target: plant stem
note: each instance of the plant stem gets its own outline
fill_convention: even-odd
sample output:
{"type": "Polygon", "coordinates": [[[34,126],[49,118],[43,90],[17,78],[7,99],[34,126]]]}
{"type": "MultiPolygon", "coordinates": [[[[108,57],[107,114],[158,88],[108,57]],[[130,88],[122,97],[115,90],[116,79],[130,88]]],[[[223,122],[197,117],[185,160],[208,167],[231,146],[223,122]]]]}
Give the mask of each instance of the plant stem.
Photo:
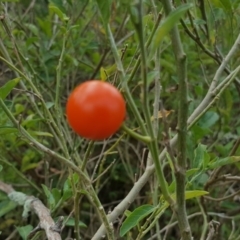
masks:
{"type": "Polygon", "coordinates": [[[90,141],[88,144],[88,146],[84,156],[81,168],[82,171],[85,171],[85,168],[87,164],[87,162],[89,159],[89,157],[94,147],[94,141],[90,141]]]}
{"type": "Polygon", "coordinates": [[[122,130],[123,130],[131,136],[138,140],[143,142],[146,143],[150,143],[152,141],[151,137],[147,136],[143,136],[137,133],[130,129],[124,124],[121,126],[122,130]]]}
{"type": "MultiPolygon", "coordinates": [[[[149,165],[146,169],[142,176],[136,181],[134,185],[127,195],[115,208],[107,217],[112,221],[116,220],[129,206],[130,203],[134,201],[143,187],[148,181],[150,177],[155,171],[155,165],[149,165]]],[[[216,102],[217,98],[212,99],[212,92],[208,92],[206,96],[205,96],[203,100],[191,115],[188,120],[189,128],[193,126],[198,120],[200,115],[202,116],[202,111],[207,107],[208,109],[216,102]]],[[[240,69],[240,66],[233,71],[231,73],[226,79],[222,81],[221,87],[225,89],[234,79],[240,69]]],[[[102,225],[95,234],[92,240],[96,240],[100,239],[105,233],[105,227],[102,223],[102,225]]],[[[173,148],[177,145],[178,135],[177,133],[169,142],[169,147],[173,148]]],[[[165,157],[167,152],[166,146],[162,151],[159,156],[159,161],[163,161],[165,157]]],[[[221,89],[217,88],[217,93],[219,97],[222,93],[221,89]]],[[[236,45],[240,45],[237,40],[233,47],[236,51],[236,45]]],[[[178,221],[170,225],[175,226],[178,222],[178,221]]],[[[166,231],[164,227],[160,232],[166,231]]],[[[227,59],[230,60],[229,56],[227,59]]],[[[202,213],[198,214],[201,215],[202,213]]],[[[190,216],[187,217],[190,218],[190,216]]],[[[198,215],[193,215],[196,216],[198,215]]]]}
{"type": "Polygon", "coordinates": [[[1,97],[0,99],[0,105],[9,118],[12,122],[19,130],[22,135],[28,140],[29,145],[55,158],[78,174],[81,180],[81,184],[86,192],[89,199],[93,204],[95,206],[98,213],[106,228],[107,235],[109,240],[114,240],[114,236],[112,223],[109,222],[107,216],[101,203],[91,183],[91,181],[85,173],[77,166],[72,162],[70,158],[66,158],[58,154],[54,151],[46,147],[34,138],[21,126],[17,120],[10,111],[2,99],[1,97]]]}
{"type": "Polygon", "coordinates": [[[143,120],[137,108],[133,99],[130,91],[127,84],[126,76],[121,60],[120,56],[119,56],[115,41],[112,34],[111,29],[109,24],[107,24],[106,29],[106,30],[111,47],[117,67],[118,70],[120,74],[122,86],[129,105],[133,112],[142,131],[144,135],[147,135],[147,131],[143,120]]]}
{"type": "MultiPolygon", "coordinates": [[[[182,240],[191,240],[192,238],[191,231],[187,216],[186,209],[185,190],[186,172],[187,142],[187,129],[188,107],[188,99],[187,76],[187,67],[186,56],[183,49],[181,41],[179,32],[177,26],[175,25],[171,33],[171,38],[172,42],[173,50],[175,56],[177,68],[177,73],[179,81],[179,100],[178,111],[179,109],[178,118],[178,147],[177,168],[175,173],[176,181],[176,204],[177,216],[181,233],[182,240]]],[[[162,0],[162,2],[166,15],[169,15],[173,9],[170,0],[162,0]]]]}
{"type": "Polygon", "coordinates": [[[143,2],[144,1],[140,0],[139,3],[134,6],[133,7],[137,9],[138,14],[137,19],[132,17],[132,20],[139,36],[139,40],[141,56],[142,63],[141,68],[143,84],[143,109],[145,117],[147,128],[148,131],[151,138],[152,138],[152,142],[148,144],[151,155],[153,159],[158,179],[158,182],[161,188],[162,193],[164,197],[169,203],[171,205],[173,204],[173,200],[170,195],[168,189],[167,183],[164,176],[162,168],[159,161],[159,155],[157,138],[156,138],[153,130],[153,126],[151,120],[151,116],[149,106],[147,79],[147,59],[145,43],[144,39],[143,24],[143,2]]]}
{"type": "Polygon", "coordinates": [[[8,161],[2,157],[0,157],[0,162],[2,162],[10,167],[15,171],[17,175],[25,181],[31,186],[35,189],[36,189],[41,195],[42,191],[37,185],[36,186],[34,182],[29,180],[25,175],[21,173],[22,172],[18,170],[14,165],[9,162],[11,161],[8,161]]]}
{"type": "MultiPolygon", "coordinates": [[[[68,156],[68,151],[66,145],[66,143],[64,137],[62,133],[59,129],[55,121],[54,120],[52,115],[47,107],[45,102],[41,94],[30,78],[28,77],[22,72],[17,68],[10,62],[0,56],[0,60],[1,60],[5,63],[14,71],[19,74],[19,76],[26,80],[29,84],[38,98],[41,102],[45,112],[46,112],[47,116],[49,119],[47,120],[52,127],[56,133],[58,138],[57,137],[57,142],[59,143],[61,147],[64,152],[65,156],[69,157],[68,156]]],[[[55,134],[54,135],[55,137],[55,134]]]]}
{"type": "Polygon", "coordinates": [[[81,193],[77,192],[74,199],[74,209],[75,223],[76,239],[76,240],[80,240],[81,238],[80,239],[79,223],[79,202],[81,195],[81,193]]]}
{"type": "MultiPolygon", "coordinates": [[[[65,53],[66,47],[66,42],[68,34],[68,32],[64,34],[63,38],[62,49],[58,63],[57,67],[56,68],[56,86],[55,103],[55,109],[58,114],[59,115],[60,115],[59,110],[60,100],[61,80],[62,65],[63,59],[65,53]]],[[[57,117],[58,119],[58,116],[57,117]]]]}
{"type": "MultiPolygon", "coordinates": [[[[154,35],[160,23],[162,15],[159,13],[157,16],[157,18],[155,24],[151,33],[151,34],[146,42],[145,46],[147,49],[150,45],[152,41],[154,35]]],[[[141,57],[139,56],[135,64],[127,81],[128,83],[131,82],[131,81],[135,75],[140,65],[141,61],[141,57]]]]}

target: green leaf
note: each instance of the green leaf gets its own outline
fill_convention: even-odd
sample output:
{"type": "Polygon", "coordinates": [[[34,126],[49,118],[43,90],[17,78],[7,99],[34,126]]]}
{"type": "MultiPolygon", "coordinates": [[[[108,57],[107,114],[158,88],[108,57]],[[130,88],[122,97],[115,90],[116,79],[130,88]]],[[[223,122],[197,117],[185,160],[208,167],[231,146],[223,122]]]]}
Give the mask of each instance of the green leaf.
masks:
{"type": "Polygon", "coordinates": [[[23,173],[31,169],[34,169],[38,167],[39,163],[30,163],[23,165],[21,168],[21,170],[23,173]]]}
{"type": "Polygon", "coordinates": [[[63,192],[62,200],[65,201],[72,197],[73,195],[72,190],[70,189],[63,192]]]}
{"type": "Polygon", "coordinates": [[[36,36],[38,36],[39,30],[36,25],[29,23],[25,23],[25,26],[36,36]]]}
{"type": "Polygon", "coordinates": [[[189,184],[193,183],[193,182],[201,176],[205,171],[205,169],[206,169],[210,159],[210,157],[206,149],[207,148],[205,145],[199,144],[195,150],[194,153],[195,156],[192,165],[193,165],[193,169],[197,169],[188,183],[189,184]]]}
{"type": "Polygon", "coordinates": [[[46,132],[34,131],[29,131],[31,130],[28,131],[31,135],[36,136],[41,136],[52,137],[54,136],[50,133],[46,132]]]}
{"type": "Polygon", "coordinates": [[[37,18],[36,17],[39,26],[42,31],[49,37],[53,36],[52,35],[52,29],[51,20],[50,22],[48,18],[45,19],[37,18]]]}
{"type": "Polygon", "coordinates": [[[106,81],[108,77],[116,71],[116,64],[115,64],[107,68],[105,68],[101,67],[100,70],[100,76],[102,81],[106,81]]]}
{"type": "Polygon", "coordinates": [[[3,216],[17,207],[17,204],[15,202],[11,201],[8,199],[9,200],[5,200],[0,203],[0,217],[2,217],[3,216]]]}
{"type": "Polygon", "coordinates": [[[40,163],[35,160],[38,158],[38,154],[34,151],[32,149],[28,149],[25,153],[22,159],[21,166],[21,171],[24,172],[30,169],[36,168],[39,164],[40,163]]]}
{"type": "Polygon", "coordinates": [[[54,13],[64,22],[69,20],[69,17],[65,16],[67,15],[63,13],[58,7],[53,4],[49,4],[49,9],[50,13],[54,13]]]}
{"type": "Polygon", "coordinates": [[[125,220],[122,225],[120,229],[120,236],[122,237],[130,230],[134,227],[144,218],[153,212],[153,211],[157,208],[152,205],[142,205],[134,210],[125,220]]]}
{"type": "Polygon", "coordinates": [[[230,115],[230,112],[233,106],[233,97],[232,93],[230,89],[226,89],[223,96],[224,96],[226,107],[225,106],[227,114],[230,115]]]}
{"type": "Polygon", "coordinates": [[[45,194],[47,198],[50,208],[52,209],[56,204],[55,200],[53,195],[48,188],[48,187],[43,184],[42,183],[42,187],[45,194]]]}
{"type": "Polygon", "coordinates": [[[131,211],[127,210],[124,212],[124,215],[127,217],[129,217],[129,216],[131,213],[131,211]]]}
{"type": "MultiPolygon", "coordinates": [[[[64,225],[66,226],[70,226],[75,227],[75,219],[73,218],[69,218],[67,221],[67,223],[66,221],[64,225]]],[[[86,228],[87,226],[87,225],[80,221],[79,221],[78,225],[79,227],[83,227],[86,228]]]]}
{"type": "Polygon", "coordinates": [[[131,18],[132,23],[137,27],[139,25],[140,21],[140,16],[141,18],[138,4],[132,4],[131,6],[130,4],[129,11],[131,18]]]}
{"type": "Polygon", "coordinates": [[[25,225],[27,226],[20,227],[16,227],[16,228],[18,232],[22,238],[23,240],[27,240],[28,238],[29,233],[33,230],[33,226],[31,225],[25,225]]]}
{"type": "Polygon", "coordinates": [[[54,187],[51,191],[52,194],[55,200],[55,202],[58,202],[61,198],[61,193],[59,189],[55,188],[54,187]]]}
{"type": "Polygon", "coordinates": [[[197,141],[201,139],[205,136],[211,132],[212,131],[208,128],[205,128],[201,127],[196,124],[196,126],[195,124],[192,128],[193,137],[195,142],[199,142],[197,141]]]}
{"type": "Polygon", "coordinates": [[[9,94],[12,90],[19,82],[21,78],[17,78],[13,79],[9,81],[4,85],[0,88],[0,98],[2,98],[4,100],[9,94]]]}
{"type": "Polygon", "coordinates": [[[192,7],[192,4],[184,4],[177,8],[169,14],[160,26],[156,31],[155,35],[154,35],[152,44],[151,53],[150,55],[153,56],[160,43],[163,39],[172,29],[175,25],[181,18],[185,13],[186,11],[192,7]]]}
{"type": "Polygon", "coordinates": [[[19,130],[17,128],[11,127],[5,126],[7,127],[4,126],[2,127],[0,127],[0,135],[4,135],[13,133],[17,133],[19,130]]]}
{"type": "Polygon", "coordinates": [[[25,106],[21,104],[17,103],[14,105],[15,110],[15,114],[17,115],[25,111],[25,106]]]}
{"type": "MultiPolygon", "coordinates": [[[[185,197],[186,201],[188,199],[190,199],[202,196],[208,194],[209,194],[209,192],[201,190],[193,190],[191,191],[185,191],[185,197]]],[[[172,197],[175,201],[176,197],[176,194],[174,194],[176,193],[172,194],[172,197]]]]}
{"type": "Polygon", "coordinates": [[[112,0],[96,0],[99,10],[101,14],[101,15],[104,25],[108,25],[107,24],[109,21],[111,12],[111,8],[112,0]]]}
{"type": "Polygon", "coordinates": [[[50,0],[49,2],[56,6],[57,7],[64,13],[66,13],[66,10],[63,4],[63,0],[50,0]]]}
{"type": "Polygon", "coordinates": [[[194,167],[198,168],[202,165],[203,165],[204,160],[205,156],[206,152],[207,154],[206,148],[208,147],[202,144],[199,144],[195,150],[194,153],[194,159],[192,165],[193,168],[196,168],[194,167]]]}
{"type": "Polygon", "coordinates": [[[79,181],[79,175],[75,173],[73,173],[73,174],[69,176],[68,180],[69,182],[69,186],[71,186],[71,182],[72,180],[74,184],[77,184],[79,181]]]}
{"type": "Polygon", "coordinates": [[[209,163],[207,167],[210,169],[214,169],[222,166],[231,164],[236,163],[240,161],[240,156],[231,156],[226,158],[220,159],[216,158],[212,161],[209,163]]]}
{"type": "Polygon", "coordinates": [[[199,123],[198,123],[200,127],[206,128],[210,128],[212,126],[218,121],[219,117],[220,116],[216,113],[217,112],[209,111],[205,113],[199,121],[199,123]]]}
{"type": "Polygon", "coordinates": [[[4,166],[0,165],[0,173],[2,171],[3,167],[4,166]]]}
{"type": "Polygon", "coordinates": [[[186,176],[189,177],[193,175],[198,172],[199,172],[199,168],[193,168],[186,171],[186,176]]]}
{"type": "Polygon", "coordinates": [[[209,194],[209,192],[200,190],[194,190],[192,191],[186,191],[185,194],[185,199],[190,199],[198,197],[209,194]]]}
{"type": "Polygon", "coordinates": [[[65,201],[71,197],[72,195],[72,190],[70,185],[68,184],[70,184],[69,180],[66,180],[63,187],[63,194],[62,198],[64,202],[65,201]]]}
{"type": "Polygon", "coordinates": [[[47,102],[45,103],[47,108],[48,109],[49,109],[54,106],[54,102],[47,102]]]}
{"type": "Polygon", "coordinates": [[[230,0],[210,0],[210,2],[212,2],[214,6],[222,9],[227,13],[231,11],[232,11],[232,7],[231,2],[230,0]]]}

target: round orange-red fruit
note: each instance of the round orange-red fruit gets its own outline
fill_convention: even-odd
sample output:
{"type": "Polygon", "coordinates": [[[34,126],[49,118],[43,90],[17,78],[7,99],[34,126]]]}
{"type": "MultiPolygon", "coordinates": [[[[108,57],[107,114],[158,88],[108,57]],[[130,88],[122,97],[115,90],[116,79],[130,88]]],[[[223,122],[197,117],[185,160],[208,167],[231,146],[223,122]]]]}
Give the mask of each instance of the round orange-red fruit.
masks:
{"type": "Polygon", "coordinates": [[[117,88],[109,83],[98,80],[91,80],[83,83],[77,86],[70,95],[67,102],[66,109],[66,113],[68,122],[71,127],[76,133],[82,137],[93,140],[102,140],[109,137],[115,133],[120,127],[125,119],[126,111],[126,104],[124,99],[122,95],[117,88]]]}

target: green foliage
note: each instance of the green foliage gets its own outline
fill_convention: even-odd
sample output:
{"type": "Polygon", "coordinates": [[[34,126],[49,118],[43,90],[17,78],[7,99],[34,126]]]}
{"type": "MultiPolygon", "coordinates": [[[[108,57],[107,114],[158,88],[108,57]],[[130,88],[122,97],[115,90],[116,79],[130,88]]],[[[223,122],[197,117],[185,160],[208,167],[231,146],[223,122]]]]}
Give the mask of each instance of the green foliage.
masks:
{"type": "Polygon", "coordinates": [[[131,213],[128,216],[122,225],[120,229],[120,236],[122,237],[130,230],[134,227],[139,224],[140,221],[152,213],[152,212],[157,208],[151,205],[143,205],[137,208],[131,213]]]}
{"type": "Polygon", "coordinates": [[[11,211],[13,211],[17,206],[17,204],[15,202],[7,200],[1,200],[0,205],[1,208],[0,213],[0,217],[2,217],[11,211]]]}
{"type": "MultiPolygon", "coordinates": [[[[234,54],[218,78],[214,78],[219,68],[238,36],[240,19],[240,0],[216,0],[182,3],[178,1],[174,2],[174,10],[167,16],[161,1],[142,1],[143,13],[139,12],[139,1],[107,0],[88,1],[56,0],[46,1],[10,0],[2,1],[1,10],[3,18],[0,25],[0,153],[0,180],[11,185],[17,192],[37,197],[49,208],[53,219],[57,220],[59,216],[64,216],[64,228],[61,234],[62,238],[70,237],[76,239],[92,239],[104,221],[102,207],[105,213],[113,212],[116,217],[113,221],[116,239],[150,239],[155,233],[167,239],[180,239],[181,232],[172,217],[172,207],[163,195],[162,185],[157,182],[155,169],[151,165],[152,153],[158,154],[165,183],[171,199],[175,202],[178,170],[186,175],[185,190],[186,207],[194,239],[207,239],[209,219],[213,219],[222,223],[215,238],[220,239],[237,239],[240,230],[232,227],[240,224],[237,210],[238,202],[240,160],[239,75],[234,76],[233,83],[225,82],[227,76],[239,66],[239,48],[234,49],[234,54]],[[67,124],[65,113],[65,107],[68,95],[77,84],[90,79],[99,79],[110,82],[120,89],[127,100],[127,114],[124,126],[112,137],[103,141],[91,142],[74,134],[67,124]],[[179,111],[179,75],[176,70],[178,65],[172,45],[172,31],[175,25],[179,31],[181,43],[187,58],[188,118],[198,110],[197,120],[187,131],[187,169],[179,169],[177,163],[179,154],[175,145],[177,132],[184,129],[178,129],[177,122],[179,111]],[[149,136],[150,131],[143,106],[144,90],[149,98],[148,106],[155,135],[154,139],[149,136]],[[141,54],[139,36],[143,33],[146,56],[146,66],[141,66],[143,58],[141,54]],[[107,25],[111,31],[116,52],[111,50],[107,25]],[[212,105],[197,109],[205,101],[212,105]],[[142,73],[146,69],[146,90],[142,73]],[[213,80],[217,82],[215,88],[209,90],[213,80]],[[219,87],[226,88],[223,92],[214,92],[219,87]],[[124,218],[124,211],[126,216],[121,226],[118,220],[124,218]],[[135,116],[138,111],[141,121],[135,116]],[[153,141],[156,141],[154,153],[153,141]],[[115,60],[119,55],[119,63],[115,60]],[[163,108],[167,114],[162,114],[163,108]]],[[[0,191],[0,225],[1,239],[7,238],[16,229],[14,239],[26,239],[29,232],[39,224],[39,220],[34,213],[28,216],[28,224],[22,218],[23,209],[0,191]]]]}
{"type": "MultiPolygon", "coordinates": [[[[65,226],[69,226],[74,227],[75,225],[75,219],[73,218],[66,218],[65,225],[65,226]]],[[[80,221],[78,222],[78,226],[83,228],[87,228],[87,225],[80,221]]]]}
{"type": "Polygon", "coordinates": [[[151,47],[151,55],[153,55],[164,37],[168,36],[167,35],[177,23],[180,19],[186,12],[188,10],[193,6],[190,4],[184,4],[186,5],[181,5],[181,6],[177,8],[169,14],[156,31],[151,47]]]}
{"type": "Polygon", "coordinates": [[[28,238],[29,233],[33,230],[33,227],[30,225],[25,225],[27,226],[20,227],[16,227],[17,230],[19,234],[22,238],[23,240],[27,240],[28,238]]]}
{"type": "Polygon", "coordinates": [[[98,4],[98,8],[101,14],[104,25],[107,25],[109,21],[111,13],[111,6],[112,0],[108,0],[104,1],[104,2],[100,0],[96,0],[97,4],[98,4]]]}
{"type": "Polygon", "coordinates": [[[0,88],[0,97],[4,100],[16,85],[17,85],[21,78],[15,78],[15,79],[8,81],[5,85],[0,88]]]}

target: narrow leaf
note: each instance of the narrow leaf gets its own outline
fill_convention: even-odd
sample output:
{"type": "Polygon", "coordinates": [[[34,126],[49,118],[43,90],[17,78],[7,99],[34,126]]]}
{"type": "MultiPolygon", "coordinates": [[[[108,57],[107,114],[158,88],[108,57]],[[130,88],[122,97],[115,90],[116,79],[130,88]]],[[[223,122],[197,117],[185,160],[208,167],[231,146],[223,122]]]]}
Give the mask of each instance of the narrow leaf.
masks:
{"type": "Polygon", "coordinates": [[[101,14],[102,19],[104,24],[105,24],[106,26],[109,21],[111,10],[111,6],[112,0],[96,0],[99,10],[101,14]]]}
{"type": "Polygon", "coordinates": [[[13,133],[17,133],[18,131],[18,129],[13,127],[0,127],[0,135],[4,135],[13,133]]]}
{"type": "Polygon", "coordinates": [[[106,81],[107,77],[108,77],[106,71],[102,66],[100,69],[100,76],[102,81],[106,81]]]}
{"type": "Polygon", "coordinates": [[[209,194],[207,191],[198,190],[194,190],[192,191],[186,191],[185,194],[185,199],[190,199],[198,197],[209,194]]]}
{"type": "Polygon", "coordinates": [[[206,149],[207,147],[205,145],[201,144],[199,144],[195,150],[194,153],[194,159],[192,164],[193,168],[197,167],[197,168],[201,166],[203,162],[204,156],[205,151],[206,153],[206,149]]]}
{"type": "MultiPolygon", "coordinates": [[[[75,219],[73,218],[68,218],[67,223],[66,221],[64,225],[67,226],[75,227],[75,219]]],[[[78,225],[79,227],[83,227],[86,228],[87,226],[87,225],[80,221],[79,220],[78,225]]]]}
{"type": "Polygon", "coordinates": [[[50,133],[46,132],[34,131],[29,131],[31,130],[28,131],[31,135],[40,136],[52,137],[54,136],[50,133]]]}
{"type": "MultiPolygon", "coordinates": [[[[191,199],[197,197],[204,196],[202,195],[210,194],[206,191],[200,190],[194,190],[190,191],[185,191],[185,199],[188,200],[186,199],[191,199]]],[[[172,197],[175,201],[176,197],[176,194],[174,194],[176,193],[172,194],[172,197]]]]}
{"type": "Polygon", "coordinates": [[[4,100],[9,94],[16,85],[17,85],[21,78],[17,78],[13,79],[9,81],[4,85],[0,88],[0,98],[2,98],[4,100]]]}
{"type": "Polygon", "coordinates": [[[217,159],[217,158],[210,162],[207,167],[210,169],[214,169],[225,165],[236,163],[240,161],[240,156],[232,156],[225,158],[221,159],[217,159]]]}
{"type": "Polygon", "coordinates": [[[54,198],[52,194],[48,188],[48,187],[43,184],[42,183],[42,187],[46,196],[51,209],[53,208],[53,205],[54,207],[56,203],[54,198]]]}
{"type": "Polygon", "coordinates": [[[153,39],[151,53],[150,55],[152,56],[155,52],[157,48],[158,48],[160,43],[167,34],[171,31],[174,26],[180,19],[184,14],[186,11],[192,7],[192,4],[184,4],[177,8],[169,14],[160,26],[156,31],[156,32],[153,39]]]}
{"type": "Polygon", "coordinates": [[[130,230],[134,227],[144,218],[153,212],[153,211],[157,208],[151,205],[142,205],[134,210],[126,219],[123,223],[120,229],[120,236],[122,237],[130,230]]]}
{"type": "Polygon", "coordinates": [[[49,8],[50,12],[55,13],[61,20],[61,21],[65,22],[63,21],[68,21],[69,19],[69,17],[65,16],[67,15],[63,13],[58,7],[53,4],[49,4],[49,8]]]}
{"type": "Polygon", "coordinates": [[[229,12],[233,10],[232,9],[231,1],[229,0],[213,0],[209,1],[212,2],[215,6],[216,7],[223,9],[227,14],[229,12]]]}

